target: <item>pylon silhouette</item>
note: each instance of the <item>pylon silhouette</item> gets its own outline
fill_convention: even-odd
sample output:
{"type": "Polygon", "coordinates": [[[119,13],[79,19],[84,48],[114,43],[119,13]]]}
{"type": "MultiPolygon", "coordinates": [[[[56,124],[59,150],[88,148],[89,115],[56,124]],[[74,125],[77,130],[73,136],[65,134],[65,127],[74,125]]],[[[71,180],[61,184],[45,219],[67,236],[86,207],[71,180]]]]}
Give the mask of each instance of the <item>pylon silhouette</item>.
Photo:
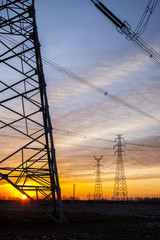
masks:
{"type": "Polygon", "coordinates": [[[116,171],[115,178],[114,188],[113,197],[114,200],[127,200],[128,198],[128,194],[126,181],[124,167],[123,158],[123,154],[126,152],[123,149],[123,147],[126,145],[121,141],[125,138],[120,137],[123,135],[117,135],[118,137],[114,140],[118,143],[112,148],[117,148],[116,152],[115,150],[115,155],[117,155],[116,171]]]}
{"type": "Polygon", "coordinates": [[[96,164],[94,165],[96,168],[96,176],[95,185],[94,196],[94,200],[102,200],[103,196],[102,183],[101,177],[101,173],[100,166],[104,166],[100,164],[101,159],[102,161],[103,156],[103,154],[100,158],[96,158],[94,155],[94,158],[96,162],[96,164]]]}
{"type": "Polygon", "coordinates": [[[46,84],[43,71],[40,49],[40,45],[38,37],[35,15],[35,11],[34,0],[2,0],[0,8],[0,52],[0,61],[3,66],[1,72],[0,91],[1,95],[0,102],[0,110],[1,114],[0,127],[4,145],[1,144],[0,177],[1,182],[5,180],[20,192],[26,195],[29,199],[57,222],[63,221],[63,213],[61,201],[61,197],[54,145],[52,133],[52,129],[46,90],[46,84]],[[51,202],[52,209],[48,210],[45,206],[47,202],[51,202]]]}

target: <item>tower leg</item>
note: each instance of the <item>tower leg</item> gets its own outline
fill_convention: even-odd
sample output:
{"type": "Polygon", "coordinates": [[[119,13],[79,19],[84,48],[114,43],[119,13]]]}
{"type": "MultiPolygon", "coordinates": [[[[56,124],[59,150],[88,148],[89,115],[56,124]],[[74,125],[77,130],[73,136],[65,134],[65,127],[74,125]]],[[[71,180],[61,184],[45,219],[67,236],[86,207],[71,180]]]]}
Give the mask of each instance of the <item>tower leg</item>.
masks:
{"type": "Polygon", "coordinates": [[[56,221],[60,222],[64,220],[62,205],[55,151],[52,132],[52,128],[49,110],[46,88],[46,84],[43,69],[36,22],[34,0],[9,1],[5,0],[1,0],[0,17],[0,62],[2,66],[0,86],[0,109],[1,115],[0,126],[0,130],[3,137],[3,143],[1,151],[0,168],[0,181],[6,181],[21,193],[26,195],[33,203],[39,207],[56,221]],[[46,204],[52,202],[52,207],[45,208],[46,204]]]}

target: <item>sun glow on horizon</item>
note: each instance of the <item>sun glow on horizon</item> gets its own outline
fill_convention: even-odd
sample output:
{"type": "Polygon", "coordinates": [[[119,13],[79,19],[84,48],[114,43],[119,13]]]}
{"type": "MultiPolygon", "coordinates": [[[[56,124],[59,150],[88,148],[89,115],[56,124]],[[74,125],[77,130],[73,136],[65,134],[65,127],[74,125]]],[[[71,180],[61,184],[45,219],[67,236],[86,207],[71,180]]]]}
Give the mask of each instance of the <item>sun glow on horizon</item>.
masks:
{"type": "Polygon", "coordinates": [[[28,199],[26,195],[24,194],[23,193],[22,198],[23,200],[27,200],[28,199]]]}

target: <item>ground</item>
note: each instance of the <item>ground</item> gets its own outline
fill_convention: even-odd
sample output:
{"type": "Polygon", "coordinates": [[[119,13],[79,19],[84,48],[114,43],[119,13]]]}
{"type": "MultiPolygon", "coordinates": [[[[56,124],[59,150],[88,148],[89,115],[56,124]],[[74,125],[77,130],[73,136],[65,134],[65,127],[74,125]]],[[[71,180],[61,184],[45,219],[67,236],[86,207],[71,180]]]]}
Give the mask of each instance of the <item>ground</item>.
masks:
{"type": "Polygon", "coordinates": [[[149,240],[153,239],[158,240],[160,239],[160,203],[120,203],[106,202],[102,203],[84,202],[64,202],[63,205],[65,215],[67,219],[67,223],[59,224],[54,223],[49,217],[29,204],[24,204],[16,202],[9,203],[3,200],[0,204],[0,240],[57,240],[99,240],[111,240],[115,239],[117,240],[121,239],[130,240],[149,240]]]}

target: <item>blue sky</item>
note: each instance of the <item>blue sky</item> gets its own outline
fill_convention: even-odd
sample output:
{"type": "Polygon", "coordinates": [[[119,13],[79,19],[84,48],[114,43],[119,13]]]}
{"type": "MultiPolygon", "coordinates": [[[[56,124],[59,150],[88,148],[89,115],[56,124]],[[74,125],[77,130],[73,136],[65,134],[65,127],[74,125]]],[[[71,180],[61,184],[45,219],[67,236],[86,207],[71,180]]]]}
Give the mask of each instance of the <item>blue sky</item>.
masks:
{"type": "MultiPolygon", "coordinates": [[[[42,54],[44,56],[94,84],[138,107],[160,119],[159,103],[160,83],[160,68],[139,50],[136,45],[130,41],[126,40],[125,36],[117,32],[115,28],[95,7],[89,0],[71,0],[49,1],[37,0],[36,7],[37,21],[42,54]]],[[[92,155],[108,154],[103,149],[107,147],[112,148],[113,144],[109,142],[94,140],[97,138],[105,138],[113,141],[117,134],[124,134],[126,142],[133,142],[145,144],[159,145],[160,141],[160,137],[159,122],[146,117],[127,108],[99,94],[51,68],[44,64],[44,69],[48,88],[48,92],[53,128],[62,130],[62,132],[54,131],[54,138],[57,151],[57,156],[60,168],[63,166],[63,177],[74,175],[73,173],[77,166],[71,159],[76,155],[83,156],[87,154],[90,159],[87,166],[89,167],[93,160],[92,155]],[[67,155],[71,158],[66,160],[67,155]]],[[[147,1],[135,1],[119,0],[107,1],[104,0],[103,3],[117,16],[123,21],[126,20],[130,25],[133,31],[139,22],[147,4],[147,1]]],[[[160,30],[159,26],[160,16],[160,3],[158,2],[157,6],[151,17],[146,29],[141,38],[160,53],[159,39],[160,41],[160,30]]],[[[159,168],[159,152],[150,152],[144,152],[134,153],[129,152],[127,162],[128,171],[133,166],[146,169],[145,162],[159,168]],[[142,164],[138,163],[140,160],[142,164]]],[[[82,157],[77,164],[82,167],[85,176],[86,159],[82,157]]],[[[113,152],[111,149],[111,159],[110,165],[113,174],[115,170],[113,152]]],[[[140,178],[148,176],[143,173],[140,178]]],[[[94,169],[90,168],[90,175],[94,169]]],[[[104,161],[107,166],[107,157],[104,161]]]]}
{"type": "MultiPolygon", "coordinates": [[[[37,16],[37,21],[42,52],[42,55],[93,83],[122,98],[132,104],[158,117],[159,112],[158,108],[159,82],[159,67],[143,54],[131,41],[127,41],[124,35],[119,34],[111,23],[91,4],[89,0],[77,1],[40,1],[36,2],[37,16]],[[152,97],[157,94],[156,98],[152,97]]],[[[97,119],[101,114],[99,104],[103,109],[103,113],[105,110],[113,113],[104,121],[111,121],[113,117],[121,113],[121,108],[124,109],[123,119],[125,114],[128,114],[137,120],[143,119],[143,116],[133,112],[99,95],[93,91],[82,86],[80,84],[48,67],[44,63],[44,67],[48,89],[49,99],[51,102],[51,112],[53,108],[53,120],[56,116],[63,116],[68,113],[68,114],[83,110],[88,107],[94,109],[95,116],[97,107],[97,119]],[[112,111],[106,108],[105,105],[113,105],[112,111]]],[[[132,1],[115,1],[109,2],[103,1],[121,20],[125,20],[129,22],[133,30],[134,30],[138,23],[146,6],[146,1],[132,1]]],[[[142,38],[154,48],[159,51],[158,41],[160,37],[160,33],[158,24],[160,3],[152,15],[146,30],[142,38]]],[[[150,119],[145,119],[147,127],[158,124],[150,119]]],[[[124,121],[131,121],[127,119],[124,121]]]]}

